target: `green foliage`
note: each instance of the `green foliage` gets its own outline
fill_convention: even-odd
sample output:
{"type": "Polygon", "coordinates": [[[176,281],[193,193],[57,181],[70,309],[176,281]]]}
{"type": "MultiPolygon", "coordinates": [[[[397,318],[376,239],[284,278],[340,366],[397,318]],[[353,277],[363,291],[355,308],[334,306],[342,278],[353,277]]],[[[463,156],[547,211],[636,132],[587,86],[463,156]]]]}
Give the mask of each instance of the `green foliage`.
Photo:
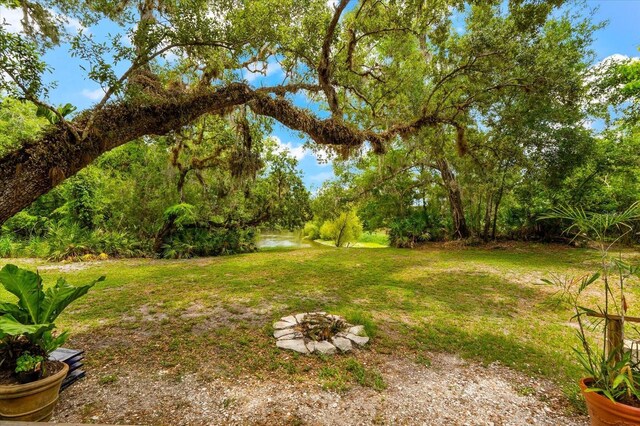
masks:
{"type": "Polygon", "coordinates": [[[165,258],[189,258],[199,256],[213,256],[234,254],[252,252],[257,250],[255,245],[256,231],[251,228],[247,229],[235,228],[230,229],[220,228],[188,228],[172,236],[162,247],[162,256],[165,258]]]}
{"type": "Polygon", "coordinates": [[[46,123],[43,119],[37,117],[35,113],[36,107],[31,103],[8,97],[0,97],[0,156],[21,146],[23,142],[29,139],[35,138],[46,123]]]}
{"type": "Polygon", "coordinates": [[[413,214],[405,218],[398,218],[391,221],[389,228],[389,239],[390,243],[393,247],[404,248],[413,248],[416,244],[434,239],[429,231],[429,227],[426,219],[421,214],[413,214]]]}
{"type": "Polygon", "coordinates": [[[45,363],[46,357],[39,355],[32,355],[29,351],[25,351],[17,358],[14,373],[20,383],[29,383],[40,379],[45,374],[45,363]]]}
{"type": "Polygon", "coordinates": [[[27,351],[32,354],[45,356],[57,348],[65,342],[67,337],[66,331],[54,337],[52,332],[56,327],[54,322],[67,306],[87,293],[90,288],[105,278],[102,277],[86,285],[77,287],[69,284],[63,278],[59,278],[54,285],[44,290],[40,275],[8,263],[0,271],[0,281],[6,291],[12,294],[18,299],[17,303],[5,302],[0,303],[0,351],[2,355],[1,367],[13,369],[21,355],[27,351]]]}
{"type": "Polygon", "coordinates": [[[557,285],[562,291],[561,298],[568,301],[575,313],[574,318],[578,324],[577,334],[581,345],[575,351],[578,360],[589,376],[590,380],[588,391],[601,393],[613,401],[630,403],[635,405],[640,399],[638,388],[640,377],[640,366],[632,358],[632,353],[624,353],[624,320],[628,307],[627,297],[625,296],[627,280],[633,276],[640,276],[640,265],[632,265],[610,254],[614,244],[627,233],[632,232],[631,222],[640,218],[640,205],[637,202],[624,211],[603,214],[584,211],[580,206],[561,206],[543,217],[547,219],[559,219],[570,223],[566,230],[598,245],[600,268],[595,272],[564,280],[558,277],[543,282],[557,285]],[[598,306],[596,310],[585,306],[584,301],[588,289],[592,289],[597,283],[601,283],[604,306],[598,306]],[[596,342],[591,340],[591,333],[598,333],[601,340],[596,342]],[[620,321],[620,329],[611,326],[611,321],[620,321]],[[587,319],[597,314],[596,321],[587,319]]]}
{"type": "Polygon", "coordinates": [[[69,103],[66,104],[55,108],[55,112],[48,108],[43,106],[38,106],[36,112],[36,116],[45,118],[50,124],[57,124],[61,121],[60,117],[64,118],[72,113],[78,108],[69,103]]]}
{"type": "Polygon", "coordinates": [[[307,222],[304,227],[303,230],[303,235],[307,238],[311,240],[315,240],[321,238],[320,231],[320,229],[316,223],[312,222],[307,222]]]}
{"type": "Polygon", "coordinates": [[[188,257],[254,251],[255,228],[297,229],[309,218],[309,192],[305,189],[296,161],[287,150],[282,150],[263,134],[269,130],[269,122],[239,112],[228,118],[214,116],[205,118],[192,129],[167,137],[134,142],[104,155],[99,160],[36,201],[32,206],[16,215],[3,226],[0,239],[3,243],[2,255],[45,257],[54,260],[91,260],[99,258],[145,256],[188,257]],[[213,150],[219,155],[210,156],[213,150]]]}
{"type": "Polygon", "coordinates": [[[45,217],[32,215],[27,211],[21,211],[15,215],[2,226],[3,232],[20,237],[42,236],[47,230],[49,221],[45,217]]]}
{"type": "Polygon", "coordinates": [[[371,232],[367,231],[363,233],[358,239],[358,243],[367,244],[374,244],[380,246],[389,246],[389,237],[386,233],[382,232],[371,232]]]}
{"type": "Polygon", "coordinates": [[[335,219],[330,221],[326,221],[321,227],[319,232],[322,239],[333,241],[336,247],[342,247],[358,240],[363,230],[362,225],[355,211],[343,212],[335,219]]]}
{"type": "Polygon", "coordinates": [[[45,361],[44,357],[38,355],[34,356],[27,352],[23,354],[16,360],[16,364],[15,373],[23,373],[31,372],[41,367],[41,363],[45,361]]]}
{"type": "Polygon", "coordinates": [[[4,236],[0,237],[0,258],[11,257],[14,253],[13,241],[12,240],[9,236],[4,236]]]}

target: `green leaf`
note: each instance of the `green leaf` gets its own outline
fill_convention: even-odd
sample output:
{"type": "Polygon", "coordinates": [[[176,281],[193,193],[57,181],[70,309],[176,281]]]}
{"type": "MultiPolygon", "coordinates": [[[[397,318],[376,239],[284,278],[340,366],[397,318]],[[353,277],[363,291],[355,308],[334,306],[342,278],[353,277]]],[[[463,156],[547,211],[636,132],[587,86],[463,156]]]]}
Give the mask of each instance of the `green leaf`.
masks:
{"type": "Polygon", "coordinates": [[[63,117],[65,117],[77,110],[77,107],[69,103],[66,104],[58,108],[58,110],[63,117]]]}
{"type": "Polygon", "coordinates": [[[42,290],[42,278],[37,274],[27,270],[19,268],[14,265],[8,264],[0,270],[0,281],[7,291],[17,296],[19,300],[18,306],[29,313],[31,323],[35,324],[39,322],[40,315],[39,314],[40,304],[45,296],[42,290]]]}
{"type": "Polygon", "coordinates": [[[66,331],[62,333],[56,337],[53,337],[51,330],[46,330],[42,335],[38,342],[40,347],[47,353],[51,353],[65,343],[68,337],[68,332],[66,331]]]}
{"type": "Polygon", "coordinates": [[[30,335],[37,335],[53,328],[55,324],[23,324],[10,315],[3,315],[0,319],[0,340],[7,336],[30,335]]]}
{"type": "Polygon", "coordinates": [[[13,303],[5,302],[0,302],[0,315],[4,315],[8,314],[19,320],[20,322],[27,323],[29,322],[29,315],[26,311],[22,310],[19,306],[13,303]]]}
{"type": "Polygon", "coordinates": [[[579,289],[579,293],[580,293],[590,285],[596,281],[601,276],[600,272],[596,272],[596,273],[591,276],[591,277],[584,279],[583,280],[579,289]]]}
{"type": "Polygon", "coordinates": [[[42,306],[39,321],[43,323],[48,322],[53,322],[64,309],[71,303],[88,292],[88,290],[98,282],[104,281],[105,277],[101,277],[86,285],[77,287],[69,284],[62,278],[58,279],[55,285],[46,290],[42,306]]]}
{"type": "Polygon", "coordinates": [[[628,382],[626,379],[628,378],[623,374],[619,374],[614,380],[612,384],[612,386],[614,389],[618,387],[622,382],[628,382]]]}

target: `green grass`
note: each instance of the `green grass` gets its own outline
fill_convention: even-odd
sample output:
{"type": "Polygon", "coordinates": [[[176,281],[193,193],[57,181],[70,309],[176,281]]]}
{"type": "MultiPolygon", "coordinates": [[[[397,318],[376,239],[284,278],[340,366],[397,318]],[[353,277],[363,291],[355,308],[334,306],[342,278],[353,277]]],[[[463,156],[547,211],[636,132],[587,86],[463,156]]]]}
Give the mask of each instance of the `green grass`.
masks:
{"type": "Polygon", "coordinates": [[[389,246],[389,239],[387,234],[383,232],[363,232],[357,242],[366,246],[370,245],[371,246],[389,246]]]}
{"type": "MultiPolygon", "coordinates": [[[[577,395],[576,381],[582,374],[571,352],[575,342],[574,329],[568,324],[572,312],[549,302],[554,290],[537,284],[552,273],[579,273],[590,265],[590,251],[531,245],[501,250],[473,249],[374,250],[319,247],[297,250],[281,250],[215,258],[184,260],[129,259],[80,264],[84,268],[63,273],[72,284],[82,284],[104,274],[108,278],[59,317],[58,326],[73,333],[68,345],[88,350],[88,369],[109,366],[111,372],[143,367],[151,372],[166,371],[167,380],[181,380],[184,374],[194,373],[204,380],[219,376],[243,376],[270,377],[275,370],[293,381],[313,380],[328,388],[340,391],[356,384],[384,390],[384,382],[376,369],[376,353],[404,355],[422,365],[430,365],[428,352],[445,351],[487,364],[497,361],[516,370],[554,380],[570,397],[577,395]],[[331,359],[320,357],[305,357],[278,350],[270,336],[272,322],[282,316],[297,312],[321,310],[339,314],[356,323],[363,324],[373,340],[368,350],[331,359]],[[366,368],[362,367],[362,357],[367,357],[366,368]]],[[[629,315],[638,315],[638,290],[631,290],[629,315]]],[[[52,283],[61,271],[40,268],[46,283],[52,283]]],[[[16,259],[10,262],[33,269],[46,263],[16,259]]],[[[12,298],[3,290],[0,301],[12,298]]]]}
{"type": "MultiPolygon", "coordinates": [[[[383,232],[375,231],[377,232],[363,232],[356,242],[349,243],[349,248],[385,248],[389,247],[389,239],[387,234],[383,232]]],[[[335,247],[335,242],[330,240],[325,240],[320,239],[316,240],[313,240],[317,243],[326,246],[335,247]]]]}

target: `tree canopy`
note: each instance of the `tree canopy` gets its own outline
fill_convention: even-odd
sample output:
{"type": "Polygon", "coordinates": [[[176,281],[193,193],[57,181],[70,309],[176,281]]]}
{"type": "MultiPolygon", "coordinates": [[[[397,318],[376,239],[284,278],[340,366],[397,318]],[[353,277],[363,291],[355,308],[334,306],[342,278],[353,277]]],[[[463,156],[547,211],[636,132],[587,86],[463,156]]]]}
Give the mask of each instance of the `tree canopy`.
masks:
{"type": "Polygon", "coordinates": [[[479,115],[488,116],[507,99],[522,97],[544,109],[544,97],[566,104],[575,103],[582,89],[568,71],[584,70],[593,26],[574,11],[564,9],[565,1],[428,1],[341,1],[331,7],[324,1],[162,1],[100,1],[84,3],[62,0],[51,2],[4,1],[3,6],[23,10],[22,31],[0,30],[0,67],[4,75],[0,88],[14,98],[28,100],[48,113],[51,123],[41,135],[0,158],[0,224],[105,152],[146,135],[166,135],[192,125],[204,115],[226,115],[239,108],[247,108],[252,116],[270,118],[307,135],[310,140],[347,156],[366,144],[379,153],[398,141],[425,131],[455,134],[459,151],[465,151],[468,130],[479,115]],[[86,76],[104,87],[105,96],[90,109],[66,115],[70,109],[49,104],[46,98],[51,86],[46,52],[62,48],[85,62],[86,76]],[[286,74],[282,84],[256,88],[243,79],[241,71],[265,73],[269,63],[278,62],[286,74]],[[107,22],[119,29],[100,41],[89,29],[107,22]],[[70,32],[64,21],[77,20],[86,30],[70,32]],[[311,101],[308,109],[295,103],[294,94],[301,94],[311,101]],[[166,60],[171,53],[177,60],[166,60]]]}

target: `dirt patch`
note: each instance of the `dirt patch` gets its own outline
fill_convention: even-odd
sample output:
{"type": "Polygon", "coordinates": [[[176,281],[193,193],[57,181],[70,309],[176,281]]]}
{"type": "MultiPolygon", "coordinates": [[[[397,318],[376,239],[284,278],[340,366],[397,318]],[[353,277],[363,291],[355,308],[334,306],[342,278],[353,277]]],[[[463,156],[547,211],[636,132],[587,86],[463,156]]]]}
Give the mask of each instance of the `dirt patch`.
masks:
{"type": "Polygon", "coordinates": [[[52,264],[40,266],[39,265],[38,270],[51,270],[65,273],[79,271],[89,268],[93,262],[88,262],[82,263],[78,262],[76,263],[70,263],[52,264]]]}
{"type": "Polygon", "coordinates": [[[163,308],[162,304],[159,304],[154,307],[149,306],[148,304],[143,304],[139,309],[139,311],[142,315],[142,321],[158,322],[164,320],[168,318],[168,314],[158,311],[163,308]]]}
{"type": "Polygon", "coordinates": [[[200,374],[190,374],[178,380],[165,370],[148,371],[133,369],[117,372],[109,371],[109,366],[88,372],[88,377],[62,394],[53,419],[58,422],[82,422],[190,425],[217,424],[256,424],[363,425],[386,424],[473,425],[587,425],[586,417],[567,415],[566,400],[550,382],[531,378],[498,365],[483,366],[475,363],[468,363],[454,355],[430,354],[431,366],[419,365],[404,356],[371,354],[367,362],[374,362],[388,387],[380,392],[356,385],[342,394],[325,390],[314,380],[296,381],[277,377],[261,379],[250,376],[230,380],[204,377],[200,374]]]}

